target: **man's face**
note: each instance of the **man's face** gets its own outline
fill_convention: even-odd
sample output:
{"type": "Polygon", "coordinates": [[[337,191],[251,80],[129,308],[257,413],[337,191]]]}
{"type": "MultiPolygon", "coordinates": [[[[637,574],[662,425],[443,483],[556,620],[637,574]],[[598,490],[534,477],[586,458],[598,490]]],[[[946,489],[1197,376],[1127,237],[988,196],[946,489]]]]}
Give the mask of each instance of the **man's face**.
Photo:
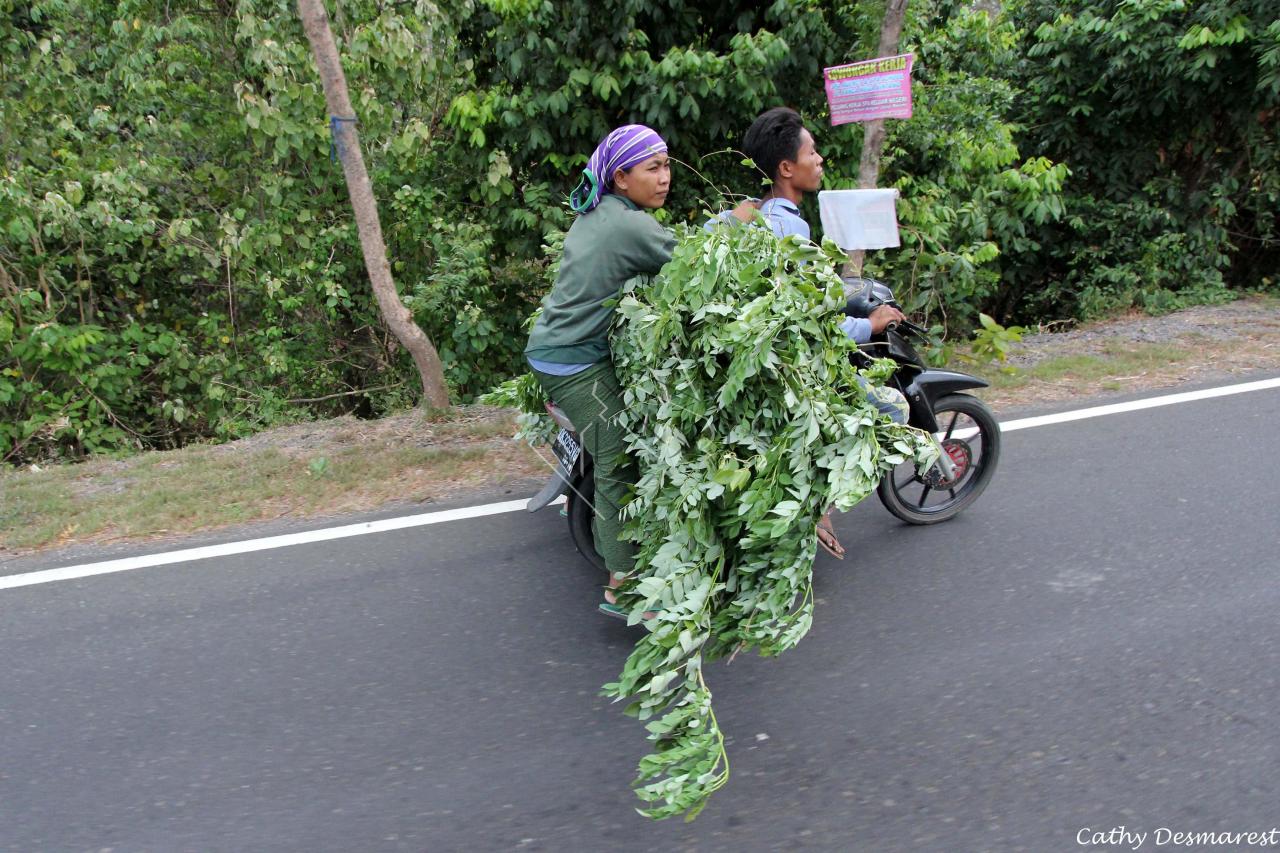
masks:
{"type": "Polygon", "coordinates": [[[636,165],[626,172],[620,169],[614,175],[614,188],[618,193],[627,197],[639,207],[653,209],[662,207],[665,203],[670,187],[671,175],[669,156],[665,153],[659,153],[636,165]]]}
{"type": "Polygon", "coordinates": [[[807,128],[800,131],[800,143],[795,160],[784,160],[780,165],[783,170],[790,169],[789,175],[784,170],[783,175],[791,178],[793,187],[803,192],[815,192],[820,188],[823,171],[823,158],[816,150],[813,138],[807,128]]]}

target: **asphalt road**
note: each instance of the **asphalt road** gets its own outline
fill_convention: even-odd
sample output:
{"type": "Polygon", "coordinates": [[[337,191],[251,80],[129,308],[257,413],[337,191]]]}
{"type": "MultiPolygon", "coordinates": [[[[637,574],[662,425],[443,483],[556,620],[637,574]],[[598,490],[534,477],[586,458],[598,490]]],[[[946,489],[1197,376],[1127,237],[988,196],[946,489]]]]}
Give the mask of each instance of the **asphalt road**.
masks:
{"type": "Polygon", "coordinates": [[[818,559],[818,617],[801,647],[777,659],[742,658],[707,671],[732,761],[732,779],[694,824],[637,817],[629,782],[646,745],[641,727],[597,695],[598,686],[614,677],[636,634],[593,612],[600,579],[576,556],[556,512],[515,514],[0,591],[0,851],[411,851],[1122,850],[1134,845],[1079,845],[1080,832],[1146,832],[1141,849],[1245,849],[1249,846],[1157,846],[1157,832],[1265,832],[1280,825],[1280,585],[1277,434],[1280,389],[1007,433],[1000,472],[984,497],[955,521],[928,529],[901,526],[873,500],[837,520],[850,560],[818,559]]]}

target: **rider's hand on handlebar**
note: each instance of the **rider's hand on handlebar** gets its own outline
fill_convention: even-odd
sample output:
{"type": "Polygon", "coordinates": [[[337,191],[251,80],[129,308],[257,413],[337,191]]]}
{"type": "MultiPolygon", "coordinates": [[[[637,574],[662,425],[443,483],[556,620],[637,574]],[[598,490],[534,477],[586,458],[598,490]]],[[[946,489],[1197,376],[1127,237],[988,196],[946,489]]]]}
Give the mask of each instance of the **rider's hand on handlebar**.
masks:
{"type": "Polygon", "coordinates": [[[871,323],[872,334],[880,334],[889,324],[905,321],[905,315],[898,309],[889,305],[880,305],[872,311],[868,318],[871,323]]]}

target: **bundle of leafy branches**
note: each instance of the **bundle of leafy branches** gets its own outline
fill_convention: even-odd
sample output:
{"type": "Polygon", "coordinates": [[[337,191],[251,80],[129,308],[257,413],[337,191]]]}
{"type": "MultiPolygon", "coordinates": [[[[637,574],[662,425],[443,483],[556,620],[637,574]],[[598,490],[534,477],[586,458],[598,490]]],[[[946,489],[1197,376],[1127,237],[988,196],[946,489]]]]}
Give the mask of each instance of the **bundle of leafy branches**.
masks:
{"type": "MultiPolygon", "coordinates": [[[[871,493],[884,473],[909,460],[922,467],[937,461],[937,445],[927,433],[891,422],[868,402],[849,355],[855,348],[835,322],[845,296],[834,266],[845,259],[837,247],[778,238],[768,229],[725,225],[711,231],[681,225],[673,258],[657,276],[630,280],[620,298],[611,346],[626,405],[622,420],[640,473],[634,495],[625,508],[625,535],[639,545],[635,570],[618,589],[618,600],[647,631],[625,663],[618,681],[604,685],[605,696],[631,700],[625,712],[647,722],[653,752],[640,761],[636,788],[644,815],[660,819],[683,813],[692,820],[729,777],[728,759],[703,672],[703,663],[748,650],[774,656],[797,644],[812,624],[816,524],[827,508],[849,509],[871,493]]],[[[556,430],[542,407],[546,396],[528,373],[493,390],[482,401],[521,408],[519,439],[545,443],[556,430]]],[[[894,363],[880,359],[863,376],[872,383],[886,378],[894,363]]]]}
{"type": "MultiPolygon", "coordinates": [[[[872,492],[883,472],[911,458],[924,466],[936,459],[933,441],[923,432],[893,424],[868,403],[849,357],[854,346],[836,325],[844,291],[833,265],[844,258],[836,247],[777,238],[766,228],[723,226],[711,230],[683,228],[673,259],[655,278],[630,281],[620,300],[611,347],[627,405],[623,419],[640,473],[634,496],[625,509],[627,535],[640,545],[634,574],[620,588],[619,601],[630,611],[629,621],[648,629],[605,694],[631,702],[625,711],[647,722],[653,752],[640,761],[636,792],[648,806],[640,812],[658,819],[685,812],[691,820],[728,777],[728,760],[704,676],[703,663],[748,649],[771,656],[793,647],[812,623],[816,524],[828,506],[848,509],[872,492]]],[[[870,379],[882,378],[892,363],[879,362],[870,379]]]]}
{"type": "MultiPolygon", "coordinates": [[[[828,506],[848,510],[872,492],[883,473],[909,460],[923,467],[936,461],[936,445],[926,433],[890,422],[867,400],[849,356],[854,347],[835,322],[844,291],[833,267],[845,259],[837,247],[776,238],[769,229],[724,226],[711,231],[682,226],[673,258],[656,277],[635,278],[623,289],[611,342],[614,361],[624,392],[623,424],[640,473],[634,496],[625,508],[627,536],[639,544],[635,570],[617,591],[631,623],[646,628],[617,681],[604,686],[605,695],[631,700],[625,712],[645,721],[654,750],[640,761],[636,788],[644,815],[660,819],[683,813],[692,820],[729,777],[728,758],[703,671],[704,663],[749,649],[773,656],[797,644],[812,624],[816,524],[828,506]]],[[[531,374],[499,386],[484,401],[523,408],[518,436],[535,443],[555,432],[543,410],[544,397],[531,374]]],[[[869,381],[883,380],[894,364],[882,360],[864,374],[869,381]]]]}

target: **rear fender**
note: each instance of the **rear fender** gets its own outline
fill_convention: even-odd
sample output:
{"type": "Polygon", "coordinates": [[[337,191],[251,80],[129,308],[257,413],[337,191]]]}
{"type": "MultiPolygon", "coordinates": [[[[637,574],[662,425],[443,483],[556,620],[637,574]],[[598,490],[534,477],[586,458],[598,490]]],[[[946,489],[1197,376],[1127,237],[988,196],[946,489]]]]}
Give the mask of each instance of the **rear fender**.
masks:
{"type": "Polygon", "coordinates": [[[527,512],[535,512],[547,506],[561,496],[566,494],[570,487],[572,476],[562,463],[558,462],[554,473],[539,493],[529,500],[526,506],[527,512]]]}

